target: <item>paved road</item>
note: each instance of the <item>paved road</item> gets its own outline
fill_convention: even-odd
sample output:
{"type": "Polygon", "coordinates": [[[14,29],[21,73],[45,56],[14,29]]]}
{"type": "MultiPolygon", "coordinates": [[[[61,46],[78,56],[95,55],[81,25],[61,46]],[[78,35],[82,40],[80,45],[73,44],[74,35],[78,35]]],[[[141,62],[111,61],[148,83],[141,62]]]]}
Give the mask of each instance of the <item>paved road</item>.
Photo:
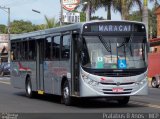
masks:
{"type": "Polygon", "coordinates": [[[74,100],[77,102],[72,106],[66,106],[62,104],[60,104],[59,97],[51,96],[53,95],[38,96],[34,99],[30,99],[25,96],[25,94],[24,90],[20,89],[15,89],[11,86],[9,81],[9,77],[2,78],[1,76],[0,81],[0,112],[4,112],[27,113],[100,113],[117,112],[115,113],[122,112],[120,113],[127,112],[137,113],[142,112],[148,113],[151,112],[160,112],[160,88],[158,89],[154,89],[150,88],[149,91],[149,95],[147,96],[136,97],[136,96],[131,98],[131,100],[128,105],[123,107],[116,104],[118,103],[115,102],[107,102],[104,100],[89,100],[85,101],[79,100],[74,100]]]}

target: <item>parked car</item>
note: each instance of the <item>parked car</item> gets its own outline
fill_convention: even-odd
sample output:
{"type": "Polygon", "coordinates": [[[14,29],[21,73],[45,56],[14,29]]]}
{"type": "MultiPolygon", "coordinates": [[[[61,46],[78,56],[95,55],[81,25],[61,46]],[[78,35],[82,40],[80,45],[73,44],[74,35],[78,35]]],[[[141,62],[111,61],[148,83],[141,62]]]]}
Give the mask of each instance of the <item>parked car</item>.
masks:
{"type": "Polygon", "coordinates": [[[0,66],[0,76],[9,75],[10,75],[10,64],[6,62],[3,62],[0,66]]]}

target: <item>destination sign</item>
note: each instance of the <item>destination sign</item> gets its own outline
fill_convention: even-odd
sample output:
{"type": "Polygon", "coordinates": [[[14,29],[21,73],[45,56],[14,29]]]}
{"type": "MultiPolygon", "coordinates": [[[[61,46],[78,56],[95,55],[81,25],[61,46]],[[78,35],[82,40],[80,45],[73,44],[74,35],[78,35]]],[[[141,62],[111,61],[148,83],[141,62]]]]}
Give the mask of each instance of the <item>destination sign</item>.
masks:
{"type": "Polygon", "coordinates": [[[93,23],[95,24],[88,24],[84,26],[84,32],[107,32],[105,33],[109,32],[107,33],[111,32],[113,33],[120,32],[132,32],[130,31],[139,32],[145,32],[145,26],[143,24],[139,24],[123,23],[97,23],[99,24],[93,23]]]}
{"type": "Polygon", "coordinates": [[[127,32],[131,31],[131,25],[100,25],[98,26],[99,30],[97,31],[104,32],[108,32],[106,31],[111,32],[127,32]]]}
{"type": "Polygon", "coordinates": [[[93,32],[130,32],[131,30],[131,25],[93,25],[90,27],[90,31],[93,32]]]}

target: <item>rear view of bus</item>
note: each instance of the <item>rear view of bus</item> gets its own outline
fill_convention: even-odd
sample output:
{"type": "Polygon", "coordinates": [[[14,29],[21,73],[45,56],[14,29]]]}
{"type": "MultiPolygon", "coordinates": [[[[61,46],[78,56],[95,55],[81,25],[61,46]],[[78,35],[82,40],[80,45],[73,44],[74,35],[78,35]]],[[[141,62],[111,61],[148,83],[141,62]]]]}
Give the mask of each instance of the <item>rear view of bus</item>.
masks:
{"type": "Polygon", "coordinates": [[[124,21],[120,22],[109,21],[107,22],[87,23],[83,25],[82,38],[81,60],[80,73],[80,97],[103,97],[112,99],[116,99],[120,104],[127,104],[129,100],[130,96],[137,95],[148,95],[147,70],[147,39],[146,34],[145,25],[141,23],[124,21]]]}

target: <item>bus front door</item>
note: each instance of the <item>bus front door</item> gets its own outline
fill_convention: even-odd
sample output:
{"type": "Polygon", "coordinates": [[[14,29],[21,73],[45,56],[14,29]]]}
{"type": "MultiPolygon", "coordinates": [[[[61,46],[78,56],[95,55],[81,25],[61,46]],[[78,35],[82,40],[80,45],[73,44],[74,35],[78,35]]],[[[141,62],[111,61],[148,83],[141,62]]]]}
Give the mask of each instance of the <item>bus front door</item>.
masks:
{"type": "Polygon", "coordinates": [[[37,74],[36,72],[37,82],[37,89],[39,94],[43,94],[44,88],[44,71],[43,66],[44,52],[43,47],[44,49],[43,43],[44,45],[43,41],[37,41],[37,67],[36,68],[37,72],[36,70],[37,74]]]}

